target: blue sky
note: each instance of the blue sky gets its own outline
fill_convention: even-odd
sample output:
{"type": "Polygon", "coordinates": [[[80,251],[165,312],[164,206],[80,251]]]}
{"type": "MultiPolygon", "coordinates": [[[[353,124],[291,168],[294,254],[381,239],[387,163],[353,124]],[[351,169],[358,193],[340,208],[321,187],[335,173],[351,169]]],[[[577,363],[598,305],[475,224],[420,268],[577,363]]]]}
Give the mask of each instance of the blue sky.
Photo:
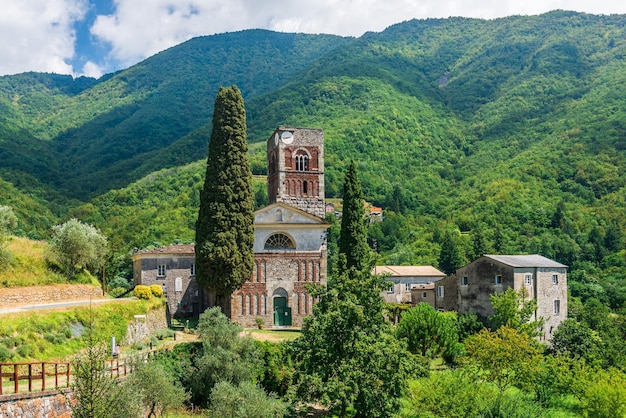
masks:
{"type": "Polygon", "coordinates": [[[557,9],[572,10],[597,14],[626,13],[626,0],[339,0],[3,0],[0,12],[0,75],[13,74],[31,71],[99,77],[104,74],[126,68],[158,52],[183,42],[193,37],[253,28],[262,28],[284,32],[325,33],[354,36],[359,36],[368,31],[380,32],[392,24],[415,18],[462,16],[488,19],[512,15],[533,15],[557,9]]]}

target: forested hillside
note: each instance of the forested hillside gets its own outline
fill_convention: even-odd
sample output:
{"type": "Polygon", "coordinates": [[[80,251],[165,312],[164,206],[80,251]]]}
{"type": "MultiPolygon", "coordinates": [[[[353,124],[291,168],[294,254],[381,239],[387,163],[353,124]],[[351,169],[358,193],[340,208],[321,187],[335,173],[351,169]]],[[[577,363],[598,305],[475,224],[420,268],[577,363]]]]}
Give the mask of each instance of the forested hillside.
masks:
{"type": "MultiPolygon", "coordinates": [[[[437,264],[443,236],[452,232],[458,264],[484,253],[540,253],[570,266],[571,288],[575,296],[596,297],[616,308],[625,303],[626,162],[626,15],[600,16],[558,11],[538,16],[484,20],[460,18],[416,20],[395,25],[380,33],[368,33],[358,39],[248,31],[194,39],[101,80],[69,80],[63,76],[28,74],[0,78],[0,174],[14,200],[25,202],[17,213],[22,234],[46,237],[48,226],[71,215],[96,225],[108,236],[115,252],[122,255],[132,248],[192,239],[213,101],[219,85],[238,84],[246,101],[252,167],[256,174],[264,174],[264,142],[278,124],[324,128],[326,140],[326,197],[341,196],[341,179],[351,159],[356,162],[367,200],[385,209],[385,221],[370,227],[370,236],[380,254],[380,264],[437,264]],[[49,210],[50,222],[33,219],[49,210]]],[[[257,185],[257,202],[263,202],[262,184],[257,185]]],[[[13,205],[3,192],[1,204],[13,205]]]]}

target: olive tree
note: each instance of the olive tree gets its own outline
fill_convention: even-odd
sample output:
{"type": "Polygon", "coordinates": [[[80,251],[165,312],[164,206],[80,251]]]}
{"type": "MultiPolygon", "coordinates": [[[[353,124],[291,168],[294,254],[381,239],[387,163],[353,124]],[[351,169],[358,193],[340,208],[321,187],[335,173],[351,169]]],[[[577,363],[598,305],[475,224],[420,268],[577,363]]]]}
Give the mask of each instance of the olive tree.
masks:
{"type": "Polygon", "coordinates": [[[61,225],[57,225],[52,228],[52,238],[50,244],[52,251],[66,270],[69,280],[73,277],[77,268],[85,268],[89,265],[103,260],[107,250],[107,241],[100,231],[91,225],[85,224],[75,219],[71,219],[61,225]]]}

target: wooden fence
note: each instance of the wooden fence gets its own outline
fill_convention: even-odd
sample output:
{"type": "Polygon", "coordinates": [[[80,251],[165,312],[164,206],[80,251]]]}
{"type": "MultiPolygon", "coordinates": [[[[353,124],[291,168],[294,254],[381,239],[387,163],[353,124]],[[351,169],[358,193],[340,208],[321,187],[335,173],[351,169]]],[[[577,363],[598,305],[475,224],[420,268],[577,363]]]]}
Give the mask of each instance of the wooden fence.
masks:
{"type": "MultiPolygon", "coordinates": [[[[60,388],[69,388],[72,378],[69,362],[25,362],[21,363],[0,363],[0,395],[16,394],[21,393],[42,391],[60,388]]],[[[110,359],[106,361],[106,373],[113,379],[120,379],[125,377],[134,370],[137,361],[146,361],[147,355],[131,357],[110,359]]]]}
{"type": "Polygon", "coordinates": [[[67,388],[70,386],[70,363],[66,362],[61,363],[55,362],[31,362],[27,363],[0,363],[0,395],[12,393],[15,394],[22,392],[44,391],[48,389],[67,388]],[[20,382],[27,382],[27,388],[25,383],[20,388],[20,382]],[[9,385],[4,386],[8,381],[9,385]]]}

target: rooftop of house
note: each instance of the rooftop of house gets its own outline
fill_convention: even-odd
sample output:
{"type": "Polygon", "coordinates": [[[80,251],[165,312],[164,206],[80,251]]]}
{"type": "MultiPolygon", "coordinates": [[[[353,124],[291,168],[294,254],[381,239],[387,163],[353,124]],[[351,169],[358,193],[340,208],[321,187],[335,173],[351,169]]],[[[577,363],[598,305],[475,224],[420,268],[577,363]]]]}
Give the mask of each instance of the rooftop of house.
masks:
{"type": "Polygon", "coordinates": [[[486,254],[483,256],[512,267],[540,267],[553,268],[567,268],[567,266],[545,257],[537,254],[525,255],[490,255],[486,254]]]}
{"type": "Polygon", "coordinates": [[[157,248],[141,250],[135,252],[134,254],[149,255],[151,254],[158,255],[166,254],[181,255],[195,254],[195,244],[174,244],[166,246],[157,248]]]}
{"type": "Polygon", "coordinates": [[[376,266],[374,269],[374,274],[388,274],[392,277],[445,277],[446,274],[431,266],[376,266]]]}

